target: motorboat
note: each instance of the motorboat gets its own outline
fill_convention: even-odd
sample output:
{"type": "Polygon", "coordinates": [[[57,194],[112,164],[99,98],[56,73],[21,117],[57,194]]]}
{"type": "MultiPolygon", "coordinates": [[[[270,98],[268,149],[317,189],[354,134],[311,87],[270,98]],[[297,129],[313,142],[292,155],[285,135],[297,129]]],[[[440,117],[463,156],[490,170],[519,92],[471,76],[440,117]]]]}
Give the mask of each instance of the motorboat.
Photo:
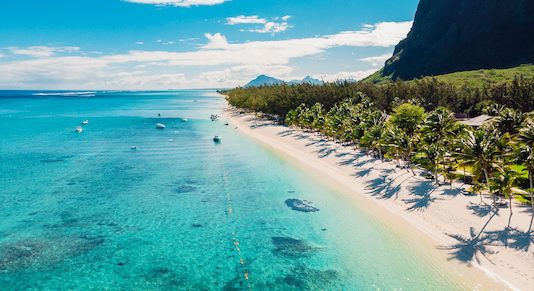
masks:
{"type": "Polygon", "coordinates": [[[181,121],[184,122],[188,122],[188,119],[186,118],[182,118],[181,121]]]}
{"type": "Polygon", "coordinates": [[[165,125],[161,123],[157,123],[156,125],[156,129],[164,129],[167,127],[165,125]]]}
{"type": "Polygon", "coordinates": [[[84,125],[88,125],[89,124],[89,120],[83,120],[82,123],[84,125]]]}
{"type": "Polygon", "coordinates": [[[75,129],[76,132],[78,133],[82,133],[83,132],[83,128],[81,126],[77,126],[75,129]]]}
{"type": "Polygon", "coordinates": [[[219,136],[215,136],[213,139],[214,142],[217,143],[221,143],[221,138],[219,136]]]}
{"type": "Polygon", "coordinates": [[[130,149],[133,150],[137,150],[137,146],[131,146],[130,149]]]}

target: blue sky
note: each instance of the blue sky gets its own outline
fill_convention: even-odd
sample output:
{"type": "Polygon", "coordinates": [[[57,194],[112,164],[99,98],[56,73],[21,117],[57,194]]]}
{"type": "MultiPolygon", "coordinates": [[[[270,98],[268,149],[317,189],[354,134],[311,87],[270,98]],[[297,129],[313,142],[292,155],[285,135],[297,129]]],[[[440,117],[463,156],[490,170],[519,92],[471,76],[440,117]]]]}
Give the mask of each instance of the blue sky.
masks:
{"type": "Polygon", "coordinates": [[[242,85],[259,74],[265,74],[284,79],[299,79],[309,75],[327,80],[346,78],[359,79],[378,69],[392,52],[395,44],[410,30],[418,0],[262,0],[26,0],[22,1],[5,1],[0,12],[0,89],[169,89],[215,87],[230,87],[242,85]]]}

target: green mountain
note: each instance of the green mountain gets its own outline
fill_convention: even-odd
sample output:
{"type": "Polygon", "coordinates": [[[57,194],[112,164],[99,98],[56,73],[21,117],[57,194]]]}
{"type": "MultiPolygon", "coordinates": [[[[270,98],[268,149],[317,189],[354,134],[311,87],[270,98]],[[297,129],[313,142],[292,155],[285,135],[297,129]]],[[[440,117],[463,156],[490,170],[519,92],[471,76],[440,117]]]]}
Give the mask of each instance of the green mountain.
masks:
{"type": "Polygon", "coordinates": [[[374,82],[384,79],[396,79],[409,80],[425,76],[441,75],[455,72],[485,69],[494,69],[511,68],[523,64],[534,63],[534,0],[421,0],[418,7],[413,26],[406,39],[402,41],[396,46],[393,57],[387,61],[384,68],[367,79],[374,82]]]}

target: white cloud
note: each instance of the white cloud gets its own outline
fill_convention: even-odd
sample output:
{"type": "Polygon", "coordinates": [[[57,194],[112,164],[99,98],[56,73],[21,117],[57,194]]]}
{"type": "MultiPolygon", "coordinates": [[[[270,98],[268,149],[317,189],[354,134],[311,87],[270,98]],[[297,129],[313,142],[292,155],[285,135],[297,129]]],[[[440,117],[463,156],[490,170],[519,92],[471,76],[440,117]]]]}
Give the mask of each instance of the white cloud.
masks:
{"type": "Polygon", "coordinates": [[[360,59],[362,61],[370,63],[374,66],[384,65],[383,64],[393,55],[389,54],[385,54],[378,56],[368,57],[360,59]]]}
{"type": "Polygon", "coordinates": [[[242,15],[240,16],[227,18],[227,23],[228,25],[247,24],[264,24],[268,21],[264,18],[258,18],[260,17],[256,15],[250,16],[246,16],[242,15]]]}
{"type": "Polygon", "coordinates": [[[256,15],[249,16],[241,15],[240,16],[232,17],[227,18],[227,23],[225,23],[229,25],[250,24],[260,24],[263,26],[255,28],[241,31],[245,31],[261,33],[276,33],[285,31],[290,28],[290,27],[287,21],[292,17],[288,15],[281,17],[276,17],[272,20],[277,20],[281,19],[284,21],[280,22],[270,21],[266,18],[261,18],[256,15]]]}
{"type": "MultiPolygon", "coordinates": [[[[405,37],[411,26],[411,22],[386,22],[365,27],[361,30],[340,32],[336,34],[296,39],[246,42],[242,43],[230,43],[222,33],[206,34],[207,43],[194,50],[182,52],[134,50],[123,54],[99,55],[84,55],[81,51],[79,56],[65,55],[54,55],[54,52],[80,50],[75,47],[49,50],[45,49],[31,51],[41,51],[40,57],[30,59],[14,60],[7,59],[0,61],[0,88],[43,88],[56,89],[60,88],[73,89],[133,89],[142,87],[149,89],[209,87],[225,86],[229,87],[238,85],[257,74],[266,73],[281,77],[289,75],[293,70],[292,61],[299,58],[316,56],[324,53],[329,49],[337,47],[392,47],[405,37]],[[174,79],[181,81],[180,87],[174,79]],[[192,73],[200,71],[205,73],[192,73]],[[157,78],[162,78],[158,83],[157,78]]],[[[373,71],[357,71],[355,72],[343,72],[322,76],[326,80],[332,80],[348,78],[361,79],[373,71]]]]}
{"type": "Polygon", "coordinates": [[[340,72],[332,74],[321,74],[323,75],[314,76],[314,78],[320,79],[322,80],[331,82],[343,80],[351,80],[358,81],[363,79],[376,72],[378,70],[372,69],[370,70],[366,70],[350,72],[340,72]]]}
{"type": "Polygon", "coordinates": [[[179,39],[179,42],[186,42],[200,40],[200,38],[186,38],[182,39],[179,39]]]}
{"type": "Polygon", "coordinates": [[[124,2],[128,2],[142,4],[148,4],[164,6],[190,7],[193,6],[209,6],[221,4],[231,0],[123,0],[124,2]]]}
{"type": "Polygon", "coordinates": [[[273,22],[268,22],[262,27],[264,28],[248,30],[252,32],[263,33],[276,33],[286,31],[289,27],[288,23],[286,22],[279,23],[273,22]]]}
{"type": "Polygon", "coordinates": [[[63,47],[58,47],[36,46],[30,46],[32,47],[22,48],[12,47],[8,48],[11,53],[17,55],[23,55],[32,57],[37,58],[50,57],[58,53],[74,53],[79,51],[81,49],[78,47],[69,46],[63,47]]]}

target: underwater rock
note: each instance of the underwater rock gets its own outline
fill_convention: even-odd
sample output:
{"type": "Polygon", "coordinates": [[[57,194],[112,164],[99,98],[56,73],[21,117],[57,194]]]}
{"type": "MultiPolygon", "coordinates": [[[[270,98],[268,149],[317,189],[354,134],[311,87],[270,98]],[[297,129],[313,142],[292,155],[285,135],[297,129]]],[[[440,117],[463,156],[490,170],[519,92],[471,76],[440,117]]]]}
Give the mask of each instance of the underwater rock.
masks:
{"type": "Polygon", "coordinates": [[[41,163],[55,163],[64,162],[68,159],[73,158],[72,154],[71,156],[61,156],[56,158],[44,159],[40,160],[41,163]]]}
{"type": "Polygon", "coordinates": [[[339,278],[338,272],[334,270],[319,270],[313,269],[302,265],[292,269],[287,275],[282,278],[278,279],[278,284],[282,284],[291,286],[299,290],[323,290],[327,289],[334,290],[338,289],[333,286],[339,278]]]}
{"type": "Polygon", "coordinates": [[[319,210],[318,208],[311,206],[312,202],[304,200],[296,199],[286,199],[285,204],[293,210],[307,213],[310,212],[318,212],[319,210]]]}
{"type": "Polygon", "coordinates": [[[303,257],[312,255],[319,250],[318,248],[311,246],[304,240],[295,239],[290,237],[272,237],[272,242],[275,248],[273,251],[274,254],[290,257],[303,257]]]}
{"type": "Polygon", "coordinates": [[[184,287],[185,285],[186,279],[172,269],[164,267],[155,267],[148,271],[148,273],[143,276],[145,280],[151,284],[159,289],[172,290],[176,290],[184,287]]]}
{"type": "Polygon", "coordinates": [[[25,269],[34,266],[39,266],[48,267],[60,262],[68,258],[80,255],[89,252],[104,242],[104,238],[99,236],[97,237],[91,237],[84,235],[79,236],[34,238],[27,239],[0,245],[0,270],[12,270],[25,269]]]}
{"type": "Polygon", "coordinates": [[[198,189],[194,186],[188,185],[181,185],[173,189],[173,192],[177,194],[181,194],[193,192],[197,190],[198,189]]]}

